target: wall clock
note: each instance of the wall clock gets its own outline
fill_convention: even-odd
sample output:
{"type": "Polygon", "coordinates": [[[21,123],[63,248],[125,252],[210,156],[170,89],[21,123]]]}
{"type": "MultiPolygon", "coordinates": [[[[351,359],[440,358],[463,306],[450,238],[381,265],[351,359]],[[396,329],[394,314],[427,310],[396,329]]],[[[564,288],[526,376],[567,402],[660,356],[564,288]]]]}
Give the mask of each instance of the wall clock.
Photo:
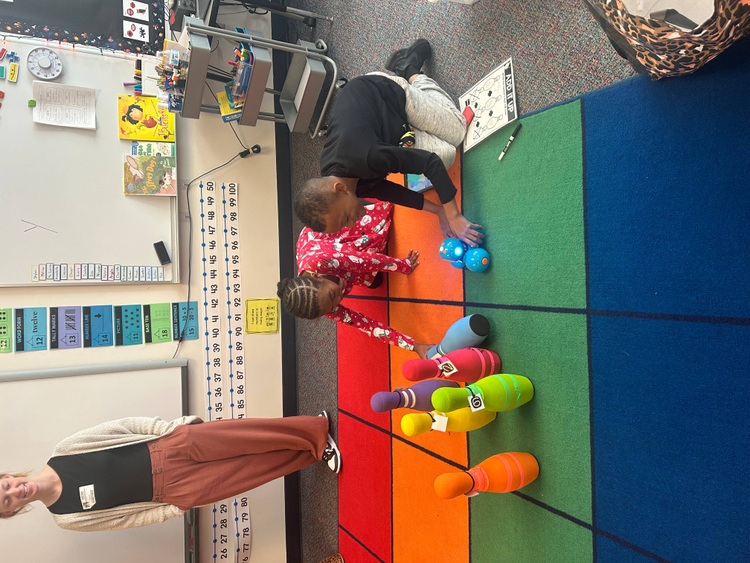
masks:
{"type": "Polygon", "coordinates": [[[39,47],[30,51],[27,57],[27,65],[28,69],[34,77],[44,80],[52,80],[58,78],[61,74],[63,70],[62,62],[58,54],[50,49],[45,47],[39,47]]]}

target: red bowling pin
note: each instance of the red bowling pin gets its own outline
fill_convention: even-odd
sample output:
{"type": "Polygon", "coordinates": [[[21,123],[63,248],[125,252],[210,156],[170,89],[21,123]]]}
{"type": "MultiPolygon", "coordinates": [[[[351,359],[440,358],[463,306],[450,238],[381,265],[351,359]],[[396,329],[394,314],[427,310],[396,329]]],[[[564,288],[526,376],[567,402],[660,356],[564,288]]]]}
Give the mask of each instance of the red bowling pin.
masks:
{"type": "Polygon", "coordinates": [[[466,471],[441,474],[435,480],[434,485],[436,493],[440,498],[449,499],[462,495],[473,496],[481,492],[505,493],[517,490],[527,485],[536,479],[539,474],[539,466],[535,457],[529,453],[519,452],[507,452],[494,455],[466,471]]]}
{"type": "Polygon", "coordinates": [[[462,348],[448,353],[438,358],[425,360],[419,359],[414,359],[406,361],[403,366],[403,376],[410,381],[418,381],[436,377],[456,381],[472,383],[491,374],[498,373],[501,367],[501,360],[495,352],[479,348],[462,348]]]}

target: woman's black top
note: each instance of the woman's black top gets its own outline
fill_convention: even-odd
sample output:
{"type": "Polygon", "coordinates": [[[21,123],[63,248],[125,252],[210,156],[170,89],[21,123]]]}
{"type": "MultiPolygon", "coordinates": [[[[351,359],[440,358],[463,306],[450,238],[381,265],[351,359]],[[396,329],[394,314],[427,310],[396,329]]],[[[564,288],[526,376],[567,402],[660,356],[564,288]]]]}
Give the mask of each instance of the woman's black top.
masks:
{"type": "Polygon", "coordinates": [[[88,510],[100,510],[133,503],[151,501],[153,496],[152,485],[151,462],[147,443],[140,443],[100,451],[87,453],[52,457],[47,463],[58,475],[62,483],[62,493],[59,499],[48,508],[53,514],[67,514],[81,512],[88,510]]]}

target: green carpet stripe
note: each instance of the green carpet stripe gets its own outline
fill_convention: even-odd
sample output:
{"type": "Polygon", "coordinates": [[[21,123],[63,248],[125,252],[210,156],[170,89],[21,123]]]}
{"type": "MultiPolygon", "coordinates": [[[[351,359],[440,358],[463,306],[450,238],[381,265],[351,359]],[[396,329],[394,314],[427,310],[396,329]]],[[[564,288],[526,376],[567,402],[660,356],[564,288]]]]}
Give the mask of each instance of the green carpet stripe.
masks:
{"type": "Polygon", "coordinates": [[[585,263],[583,229],[581,101],[577,100],[522,119],[523,127],[502,162],[497,159],[514,125],[509,125],[463,155],[464,214],[471,220],[484,226],[486,235],[485,247],[491,253],[492,265],[487,273],[466,272],[465,283],[466,300],[472,302],[503,303],[549,307],[586,308],[585,263]]]}

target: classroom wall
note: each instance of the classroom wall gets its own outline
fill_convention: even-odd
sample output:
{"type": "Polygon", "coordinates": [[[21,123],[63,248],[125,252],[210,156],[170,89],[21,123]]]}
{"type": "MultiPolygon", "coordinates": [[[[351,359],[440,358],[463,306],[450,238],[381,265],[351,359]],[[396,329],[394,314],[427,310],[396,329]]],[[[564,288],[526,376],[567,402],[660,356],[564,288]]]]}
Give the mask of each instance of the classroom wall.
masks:
{"type": "MultiPolygon", "coordinates": [[[[138,304],[183,301],[187,298],[188,254],[192,254],[193,273],[190,286],[190,299],[201,301],[202,279],[197,273],[200,260],[197,228],[198,184],[191,185],[189,195],[193,212],[193,247],[188,250],[188,233],[191,219],[185,213],[185,183],[225,162],[242,150],[229,125],[223,123],[218,115],[204,113],[196,120],[178,119],[177,133],[180,194],[181,284],[112,285],[0,288],[0,307],[19,307],[109,304],[138,304]]],[[[236,182],[239,186],[239,208],[241,224],[242,274],[243,299],[274,297],[279,270],[278,231],[276,177],[276,156],[273,123],[260,121],[256,127],[236,127],[240,140],[248,147],[257,143],[263,148],[260,154],[247,156],[203,178],[218,182],[236,182]]],[[[23,370],[171,358],[175,352],[175,343],[14,353],[0,355],[0,371],[23,370]]],[[[248,370],[247,416],[282,417],[281,359],[281,334],[244,336],[246,358],[252,359],[252,369],[248,370]]],[[[253,536],[251,561],[285,561],[285,532],[283,479],[251,491],[250,498],[253,536]]],[[[205,380],[200,370],[203,360],[204,345],[199,340],[182,342],[177,355],[189,359],[189,409],[191,414],[206,416],[205,380]]],[[[231,21],[228,25],[240,25],[270,37],[270,16],[245,16],[231,21]]],[[[212,64],[225,66],[232,50],[227,42],[222,42],[212,56],[212,64]]],[[[209,521],[202,511],[200,524],[203,549],[210,549],[211,530],[209,521]]],[[[273,97],[267,94],[261,111],[273,112],[273,97]]],[[[33,169],[33,151],[17,151],[21,158],[29,158],[29,168],[33,169]]],[[[207,92],[203,103],[216,103],[207,92]]],[[[37,421],[41,432],[47,421],[37,421]]],[[[225,16],[219,16],[219,23],[226,23],[225,16]]],[[[113,233],[113,245],[118,243],[113,233]]]]}

